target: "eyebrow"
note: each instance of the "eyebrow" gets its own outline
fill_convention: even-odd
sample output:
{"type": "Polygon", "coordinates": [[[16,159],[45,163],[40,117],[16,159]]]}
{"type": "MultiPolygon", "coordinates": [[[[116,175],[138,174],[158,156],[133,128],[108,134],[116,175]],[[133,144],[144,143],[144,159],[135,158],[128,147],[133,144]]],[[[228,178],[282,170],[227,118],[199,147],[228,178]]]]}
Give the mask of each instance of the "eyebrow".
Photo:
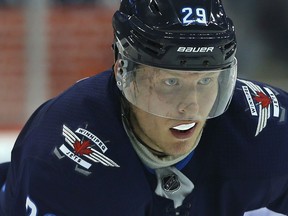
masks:
{"type": "MultiPolygon", "coordinates": [[[[138,70],[142,71],[148,75],[150,73],[148,72],[153,72],[153,71],[157,73],[161,76],[166,76],[181,77],[185,79],[187,77],[182,77],[191,74],[189,75],[194,75],[195,78],[200,79],[204,77],[215,77],[219,75],[221,71],[221,70],[200,71],[196,71],[174,70],[160,68],[150,67],[139,67],[138,70]]],[[[147,75],[146,77],[144,73],[143,76],[147,78],[147,75]]]]}

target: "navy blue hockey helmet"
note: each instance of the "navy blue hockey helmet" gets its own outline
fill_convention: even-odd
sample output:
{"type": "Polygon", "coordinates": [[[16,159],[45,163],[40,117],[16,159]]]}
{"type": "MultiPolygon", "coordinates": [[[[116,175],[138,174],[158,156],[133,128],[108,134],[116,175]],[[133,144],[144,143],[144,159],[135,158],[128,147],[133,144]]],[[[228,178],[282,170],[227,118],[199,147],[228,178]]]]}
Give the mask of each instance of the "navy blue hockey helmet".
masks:
{"type": "Polygon", "coordinates": [[[116,12],[113,17],[113,25],[118,51],[130,59],[136,62],[163,68],[176,69],[208,69],[223,68],[228,66],[233,62],[236,50],[236,40],[233,22],[226,16],[220,0],[126,0],[122,0],[119,11],[116,12]]]}
{"type": "MultiPolygon", "coordinates": [[[[226,15],[221,0],[122,0],[119,10],[115,12],[113,19],[115,60],[121,60],[121,78],[118,77],[118,86],[130,103],[145,111],[159,116],[178,119],[212,118],[221,114],[226,110],[232,95],[236,79],[237,64],[235,59],[236,45],[236,40],[234,26],[232,22],[226,15]],[[191,94],[197,92],[197,103],[201,110],[205,110],[204,107],[211,107],[210,103],[200,102],[205,98],[213,104],[209,114],[205,113],[200,113],[195,116],[195,112],[191,112],[180,117],[170,110],[162,107],[178,107],[187,93],[191,94]],[[171,74],[176,77],[179,72],[183,75],[188,72],[192,76],[198,75],[198,83],[194,87],[186,88],[185,92],[173,89],[173,94],[167,90],[167,86],[181,86],[178,78],[165,81],[166,86],[162,86],[163,81],[155,80],[155,76],[163,78],[164,74],[171,74]],[[209,98],[209,91],[199,90],[199,86],[210,86],[210,92],[214,90],[214,96],[209,98]],[[161,104],[155,102],[155,98],[161,98],[161,104]],[[135,79],[135,72],[142,78],[135,79]],[[159,95],[153,96],[151,89],[159,95]],[[145,79],[150,81],[144,85],[145,79]],[[212,82],[211,80],[217,80],[217,84],[212,82]]],[[[188,79],[183,77],[183,81],[188,79]]]]}

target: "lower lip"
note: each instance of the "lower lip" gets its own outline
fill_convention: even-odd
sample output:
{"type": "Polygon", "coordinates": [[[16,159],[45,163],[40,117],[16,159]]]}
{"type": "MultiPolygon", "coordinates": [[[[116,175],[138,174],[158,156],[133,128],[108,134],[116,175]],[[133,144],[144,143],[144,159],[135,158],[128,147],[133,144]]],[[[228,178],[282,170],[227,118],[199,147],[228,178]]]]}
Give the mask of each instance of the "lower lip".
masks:
{"type": "Polygon", "coordinates": [[[170,129],[171,132],[174,137],[178,139],[187,139],[191,137],[195,129],[195,125],[194,127],[190,129],[185,131],[181,131],[173,129],[170,129]]]}

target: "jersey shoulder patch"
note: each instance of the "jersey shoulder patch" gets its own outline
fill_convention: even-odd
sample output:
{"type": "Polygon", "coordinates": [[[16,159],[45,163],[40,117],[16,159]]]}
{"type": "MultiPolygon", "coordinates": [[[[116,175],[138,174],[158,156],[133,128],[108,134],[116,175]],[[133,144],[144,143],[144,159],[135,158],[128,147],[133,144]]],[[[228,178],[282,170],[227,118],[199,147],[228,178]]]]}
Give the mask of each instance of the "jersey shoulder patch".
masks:
{"type": "Polygon", "coordinates": [[[255,129],[255,136],[258,136],[269,124],[272,120],[280,123],[284,123],[287,119],[287,105],[283,105],[279,99],[281,93],[276,89],[268,85],[240,79],[238,79],[239,83],[238,81],[236,88],[236,92],[242,94],[246,105],[244,105],[245,111],[250,113],[251,118],[254,118],[257,122],[257,126],[255,129]]]}
{"type": "Polygon", "coordinates": [[[73,132],[67,125],[63,125],[62,132],[65,142],[59,146],[55,148],[53,152],[57,157],[60,160],[64,158],[68,158],[75,163],[75,170],[83,174],[88,175],[90,174],[89,170],[93,163],[98,163],[108,167],[113,167],[117,168],[121,166],[105,155],[105,153],[108,149],[104,142],[94,134],[86,129],[80,127],[73,132]]]}

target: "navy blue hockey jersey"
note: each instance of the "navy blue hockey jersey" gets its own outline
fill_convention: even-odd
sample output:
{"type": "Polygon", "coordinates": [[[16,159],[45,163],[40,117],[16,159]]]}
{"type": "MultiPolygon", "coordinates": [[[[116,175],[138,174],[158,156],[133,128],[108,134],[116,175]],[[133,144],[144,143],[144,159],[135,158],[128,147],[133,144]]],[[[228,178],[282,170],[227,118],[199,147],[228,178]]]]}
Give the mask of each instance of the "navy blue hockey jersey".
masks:
{"type": "Polygon", "coordinates": [[[194,184],[194,189],[185,199],[182,206],[174,209],[173,201],[156,195],[154,191],[157,183],[155,175],[142,164],[134,150],[124,129],[121,118],[120,93],[116,86],[112,71],[107,71],[94,77],[80,81],[57,97],[45,103],[34,113],[21,132],[13,148],[12,159],[6,182],[0,193],[0,216],[11,216],[29,215],[50,216],[157,216],[180,215],[203,216],[275,216],[288,215],[288,125],[287,120],[288,94],[280,90],[264,84],[241,80],[237,81],[234,97],[228,110],[221,116],[207,121],[201,140],[192,157],[187,158],[180,162],[179,168],[194,184]]]}

